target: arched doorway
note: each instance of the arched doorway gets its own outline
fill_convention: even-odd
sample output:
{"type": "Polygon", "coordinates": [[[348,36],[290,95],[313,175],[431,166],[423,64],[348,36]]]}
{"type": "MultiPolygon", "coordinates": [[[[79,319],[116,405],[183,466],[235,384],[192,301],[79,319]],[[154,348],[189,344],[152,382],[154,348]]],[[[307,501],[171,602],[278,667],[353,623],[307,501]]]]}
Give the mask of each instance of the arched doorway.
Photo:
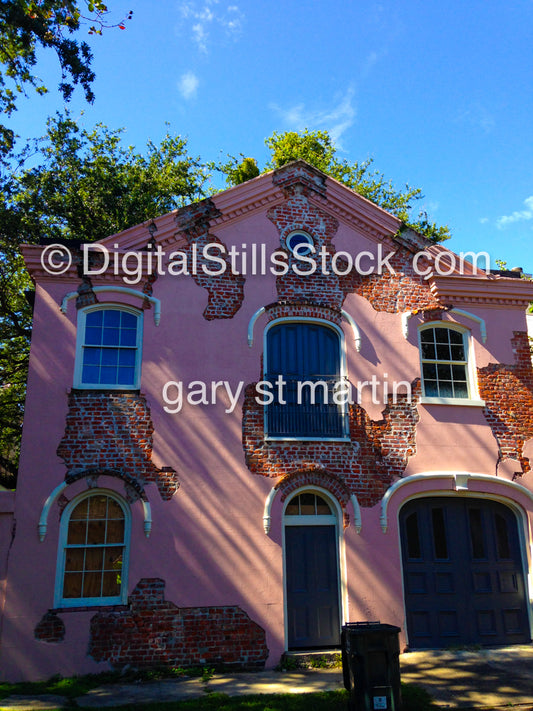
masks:
{"type": "Polygon", "coordinates": [[[338,529],[338,519],[333,501],[322,492],[304,491],[294,495],[286,505],[284,519],[286,609],[288,649],[306,649],[336,647],[340,645],[340,629],[341,625],[338,529]]]}
{"type": "Polygon", "coordinates": [[[501,645],[530,642],[524,573],[520,545],[517,517],[511,508],[497,501],[471,497],[424,497],[409,501],[400,511],[400,530],[408,639],[411,648],[439,648],[463,644],[501,645]]]}

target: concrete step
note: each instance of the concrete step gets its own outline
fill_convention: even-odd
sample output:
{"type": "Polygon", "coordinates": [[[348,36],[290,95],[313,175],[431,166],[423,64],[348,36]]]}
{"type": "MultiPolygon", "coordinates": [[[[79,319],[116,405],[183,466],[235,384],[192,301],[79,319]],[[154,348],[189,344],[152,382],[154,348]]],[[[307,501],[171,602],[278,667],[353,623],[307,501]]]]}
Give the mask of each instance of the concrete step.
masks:
{"type": "Polygon", "coordinates": [[[316,669],[339,668],[342,666],[340,647],[333,649],[309,650],[288,651],[283,654],[279,665],[281,669],[316,669]]]}

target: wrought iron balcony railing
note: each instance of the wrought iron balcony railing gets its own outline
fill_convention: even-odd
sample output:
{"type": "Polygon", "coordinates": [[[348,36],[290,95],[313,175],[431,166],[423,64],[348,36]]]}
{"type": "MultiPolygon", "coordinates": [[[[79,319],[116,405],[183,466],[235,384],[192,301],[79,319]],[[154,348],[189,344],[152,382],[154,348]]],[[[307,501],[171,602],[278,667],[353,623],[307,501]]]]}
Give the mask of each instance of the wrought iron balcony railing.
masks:
{"type": "Polygon", "coordinates": [[[344,438],[348,430],[347,407],[341,404],[336,404],[334,397],[335,390],[341,383],[345,383],[346,379],[335,376],[305,375],[300,378],[293,376],[281,376],[283,380],[279,380],[280,374],[267,374],[264,379],[271,383],[271,391],[274,396],[274,401],[266,407],[266,432],[269,437],[318,438],[344,438]]]}

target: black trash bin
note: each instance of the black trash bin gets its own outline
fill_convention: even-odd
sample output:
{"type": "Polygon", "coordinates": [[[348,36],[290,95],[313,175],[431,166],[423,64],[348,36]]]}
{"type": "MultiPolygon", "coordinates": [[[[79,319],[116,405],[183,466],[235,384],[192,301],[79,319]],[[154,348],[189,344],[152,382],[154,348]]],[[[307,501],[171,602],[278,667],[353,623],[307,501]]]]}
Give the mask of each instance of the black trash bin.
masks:
{"type": "Polygon", "coordinates": [[[345,688],[350,692],[349,703],[351,711],[400,711],[401,705],[399,652],[399,627],[378,622],[357,622],[343,625],[341,637],[343,674],[345,688]]]}

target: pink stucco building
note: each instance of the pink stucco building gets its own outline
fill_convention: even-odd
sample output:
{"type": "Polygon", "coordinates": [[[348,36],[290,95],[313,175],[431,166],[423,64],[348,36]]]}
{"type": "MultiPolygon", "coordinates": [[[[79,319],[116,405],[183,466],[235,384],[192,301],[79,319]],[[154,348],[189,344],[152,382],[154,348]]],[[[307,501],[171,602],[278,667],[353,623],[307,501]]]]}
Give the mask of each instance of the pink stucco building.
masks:
{"type": "Polygon", "coordinates": [[[83,249],[27,246],[22,249],[37,291],[19,480],[16,492],[0,492],[0,675],[7,680],[34,679],[133,665],[223,663],[245,668],[276,665],[285,650],[338,649],[342,622],[378,619],[402,628],[402,646],[413,648],[523,643],[531,640],[533,477],[530,468],[533,432],[532,372],[524,309],[533,298],[533,282],[476,272],[469,263],[403,228],[399,220],[303,162],[297,162],[83,249]]]}

